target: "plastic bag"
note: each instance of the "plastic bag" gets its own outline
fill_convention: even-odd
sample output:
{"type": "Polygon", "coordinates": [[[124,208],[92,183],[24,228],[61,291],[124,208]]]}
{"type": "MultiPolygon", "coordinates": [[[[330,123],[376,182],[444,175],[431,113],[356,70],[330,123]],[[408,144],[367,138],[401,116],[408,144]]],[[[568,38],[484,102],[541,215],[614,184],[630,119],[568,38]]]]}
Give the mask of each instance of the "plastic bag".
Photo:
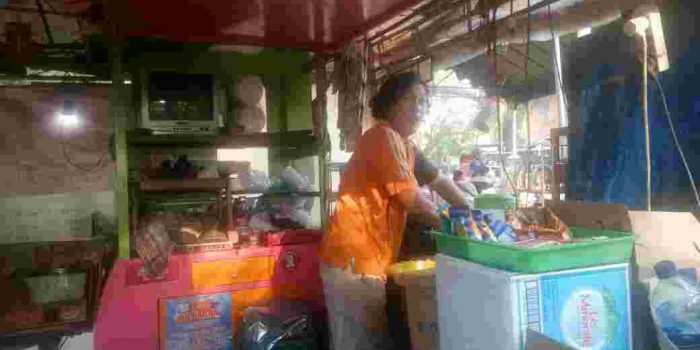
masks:
{"type": "Polygon", "coordinates": [[[291,166],[287,166],[282,172],[280,177],[285,184],[287,184],[292,191],[297,191],[310,190],[311,186],[310,180],[302,175],[291,166]]]}
{"type": "Polygon", "coordinates": [[[249,191],[254,191],[265,192],[269,190],[270,186],[270,182],[268,177],[266,173],[258,170],[253,169],[248,172],[243,174],[243,178],[245,183],[247,183],[247,187],[249,191]]]}
{"type": "Polygon", "coordinates": [[[159,279],[164,277],[167,271],[169,258],[172,252],[174,245],[171,241],[168,232],[173,221],[171,215],[164,215],[160,214],[146,218],[145,223],[139,230],[136,239],[136,249],[139,257],[142,261],[142,266],[140,271],[140,275],[145,278],[152,279],[159,279]]]}
{"type": "Polygon", "coordinates": [[[279,180],[271,184],[269,191],[277,194],[270,196],[262,196],[256,200],[251,213],[255,214],[263,212],[269,214],[269,221],[275,228],[288,229],[305,228],[311,222],[311,211],[313,208],[314,202],[313,198],[307,196],[294,194],[293,192],[306,191],[311,191],[313,187],[308,179],[302,175],[293,168],[288,166],[282,172],[279,180]],[[292,192],[288,195],[280,195],[280,193],[288,193],[292,192]]]}
{"type": "Polygon", "coordinates": [[[289,348],[294,348],[315,349],[315,333],[312,326],[312,317],[307,313],[292,313],[291,315],[281,316],[273,315],[269,308],[263,307],[248,307],[244,313],[241,341],[238,348],[248,350],[279,350],[289,348]]]}
{"type": "Polygon", "coordinates": [[[270,215],[266,212],[261,212],[253,215],[251,217],[248,224],[251,229],[266,231],[274,230],[276,226],[273,226],[271,222],[270,215]]]}

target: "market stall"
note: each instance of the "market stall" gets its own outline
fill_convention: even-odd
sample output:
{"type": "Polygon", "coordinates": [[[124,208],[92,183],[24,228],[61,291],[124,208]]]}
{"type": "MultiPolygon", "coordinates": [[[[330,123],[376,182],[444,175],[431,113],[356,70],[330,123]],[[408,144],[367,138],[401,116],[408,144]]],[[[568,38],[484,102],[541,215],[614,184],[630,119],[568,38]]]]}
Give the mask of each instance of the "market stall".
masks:
{"type": "MultiPolygon", "coordinates": [[[[659,340],[665,346],[694,345],[698,310],[682,311],[674,305],[700,295],[697,284],[678,277],[696,264],[697,244],[677,232],[696,232],[698,224],[691,214],[629,211],[622,205],[559,202],[576,196],[563,182],[560,135],[569,135],[570,97],[563,81],[577,73],[561,68],[560,38],[573,38],[581,27],[607,25],[631,43],[627,65],[636,68],[637,47],[643,47],[644,77],[648,70],[656,74],[669,65],[662,39],[654,29],[639,29],[640,18],[653,22],[660,11],[640,7],[637,1],[472,1],[432,0],[276,2],[230,3],[173,1],[164,16],[161,4],[142,1],[100,2],[66,0],[62,9],[107,33],[107,40],[86,40],[91,49],[60,48],[80,57],[79,64],[53,61],[58,54],[28,44],[26,26],[14,25],[8,33],[8,62],[86,71],[93,82],[103,78],[110,87],[111,140],[116,204],[116,249],[96,237],[67,248],[61,242],[32,248],[31,271],[12,277],[36,284],[46,278],[86,287],[58,290],[66,298],[21,306],[5,317],[2,328],[14,333],[75,332],[94,329],[94,349],[230,349],[327,348],[329,331],[319,250],[333,207],[326,98],[331,90],[336,95],[340,150],[352,153],[370,118],[368,100],[387,77],[405,70],[417,72],[423,83],[434,82],[433,72],[447,68],[491,97],[497,138],[479,172],[498,168],[507,184],[490,194],[476,193],[467,206],[440,207],[441,228],[430,231],[428,256],[391,266],[386,272],[387,311],[395,349],[546,349],[550,346],[608,350],[643,348],[659,340]],[[553,125],[530,131],[532,101],[544,97],[553,125]],[[525,140],[518,146],[518,112],[524,110],[525,140]],[[684,281],[683,288],[659,293],[670,281],[684,281]],[[510,135],[504,133],[506,114],[512,115],[510,135]],[[531,166],[539,160],[541,166],[533,181],[531,166]],[[531,136],[549,135],[552,139],[531,141],[531,136]],[[545,158],[547,144],[554,149],[545,158]]],[[[651,210],[651,161],[647,161],[648,187],[631,185],[651,210]]],[[[47,41],[54,44],[46,9],[36,5],[47,41]]],[[[74,98],[66,92],[61,115],[75,117],[74,98]]],[[[464,90],[444,88],[442,95],[460,95],[464,90]]],[[[66,72],[61,84],[81,80],[66,72]]],[[[459,166],[467,172],[473,170],[466,156],[459,166]]],[[[482,119],[476,128],[490,128],[482,119]]]]}
{"type": "MultiPolygon", "coordinates": [[[[153,9],[137,1],[114,6],[111,18],[118,26],[118,36],[161,36],[173,41],[129,39],[123,47],[113,50],[114,116],[118,123],[116,134],[117,192],[119,211],[119,256],[102,292],[96,319],[94,345],[96,349],[261,348],[285,347],[324,348],[327,341],[325,304],[319,269],[318,248],[329,209],[327,165],[328,149],[324,97],[331,78],[326,76],[327,52],[333,52],[347,43],[351,33],[366,30],[369,24],[414,4],[409,1],[375,7],[368,4],[354,16],[345,16],[349,9],[318,7],[319,13],[299,12],[289,6],[250,12],[239,21],[255,23],[256,18],[287,23],[282,31],[263,24],[259,38],[248,30],[217,28],[197,34],[172,21],[176,16],[153,16],[153,9]],[[334,17],[343,11],[342,29],[324,24],[307,36],[298,30],[312,19],[334,17]],[[145,27],[123,15],[132,11],[150,25],[145,27]],[[279,46],[311,49],[314,53],[291,49],[270,49],[263,46],[279,46]],[[188,42],[199,40],[216,42],[215,46],[188,42]],[[274,17],[289,12],[302,17],[274,17]],[[253,44],[259,47],[243,47],[224,44],[253,44]]],[[[191,21],[202,20],[191,5],[182,3],[171,8],[191,21]]],[[[359,114],[355,111],[355,119],[348,128],[357,127],[359,114]]],[[[238,8],[222,9],[240,15],[238,8]]]]}
{"type": "MultiPolygon", "coordinates": [[[[407,309],[412,345],[421,348],[474,349],[531,349],[530,341],[544,334],[564,347],[609,349],[652,348],[660,341],[663,349],[693,345],[692,329],[698,318],[667,309],[651,318],[664,299],[648,281],[667,281],[681,274],[683,268],[698,265],[678,256],[670,269],[664,262],[653,273],[655,264],[669,257],[663,252],[673,245],[689,245],[688,241],[643,247],[645,242],[657,241],[660,236],[676,236],[674,214],[651,212],[651,207],[663,208],[654,190],[665,184],[658,168],[671,171],[671,167],[652,168],[651,159],[665,143],[684,159],[664,96],[667,119],[653,121],[671,129],[672,136],[652,131],[657,150],[650,156],[647,111],[646,77],[658,81],[658,74],[669,67],[658,9],[622,2],[607,5],[593,1],[576,4],[543,1],[530,3],[504,2],[497,12],[487,8],[425,8],[408,16],[402,25],[391,26],[368,38],[375,77],[386,76],[405,69],[424,73],[424,66],[454,68],[454,73],[495,96],[498,140],[494,141],[494,160],[505,175],[508,191],[517,194],[498,206],[492,198],[476,198],[474,208],[454,207],[444,212],[443,232],[434,232],[438,256],[421,264],[435,265],[435,289],[425,288],[425,271],[417,272],[413,285],[403,275],[392,289],[408,289],[391,304],[407,309]],[[639,158],[646,153],[646,168],[637,162],[639,181],[626,174],[606,183],[606,198],[614,197],[627,203],[644,203],[649,212],[629,212],[620,206],[559,204],[563,197],[578,199],[581,193],[567,188],[565,162],[580,165],[561,151],[574,136],[579,147],[585,139],[587,147],[577,148],[578,152],[610,150],[623,136],[636,141],[639,158]],[[587,55],[600,66],[591,73],[606,76],[602,55],[613,62],[626,61],[626,92],[635,91],[620,100],[635,111],[634,118],[618,118],[629,128],[613,137],[599,138],[615,114],[597,113],[599,132],[582,135],[579,128],[595,118],[586,103],[597,103],[601,109],[608,85],[596,85],[579,101],[577,86],[591,79],[576,59],[587,55]],[[571,45],[566,53],[573,62],[561,63],[560,39],[573,42],[600,25],[599,42],[618,40],[620,49],[598,55],[594,52],[608,46],[583,41],[571,45]],[[535,129],[531,100],[550,96],[556,108],[554,126],[535,129]],[[541,160],[553,170],[548,180],[542,166],[535,179],[531,174],[541,160]],[[546,163],[541,141],[551,142],[552,151],[546,163]],[[625,196],[611,189],[618,185],[635,193],[625,196]],[[659,220],[659,229],[653,232],[646,226],[650,220],[659,220]],[[537,133],[551,134],[551,140],[534,140],[537,133]],[[590,119],[583,123],[576,109],[582,108],[590,119]],[[562,74],[577,81],[566,87],[562,81],[562,74]],[[516,131],[527,135],[519,147],[516,131]],[[586,55],[574,51],[587,45],[586,55]],[[439,15],[422,16],[432,10],[439,15]],[[534,210],[540,218],[532,221],[534,210]],[[646,186],[640,177],[647,174],[646,186]],[[504,119],[514,124],[503,126],[504,119]],[[431,320],[420,317],[433,314],[431,320]]],[[[607,158],[593,160],[599,168],[569,169],[580,181],[578,190],[594,201],[607,201],[583,189],[592,185],[591,177],[607,175],[607,158]]],[[[697,280],[692,270],[685,292],[674,292],[681,299],[697,294],[697,280]]],[[[698,223],[690,213],[683,213],[683,231],[692,232],[698,223]]],[[[681,202],[697,193],[694,189],[668,200],[681,202]]],[[[695,182],[686,162],[683,177],[695,182]]],[[[630,160],[624,151],[618,148],[618,159],[630,160]]]]}
{"type": "MultiPolygon", "coordinates": [[[[500,126],[502,100],[526,103],[547,93],[556,95],[560,115],[568,108],[562,85],[558,37],[574,32],[585,23],[600,25],[620,20],[621,13],[637,7],[630,2],[609,6],[596,2],[579,6],[545,1],[531,5],[506,1],[488,6],[480,2],[461,11],[436,1],[417,5],[407,17],[370,27],[356,27],[369,35],[346,46],[334,61],[333,78],[327,77],[325,34],[320,28],[313,36],[293,35],[295,44],[301,40],[316,52],[314,56],[283,50],[256,50],[246,53],[227,53],[224,47],[177,49],[179,57],[147,47],[149,42],[114,53],[129,63],[111,72],[118,81],[131,77],[132,84],[116,85],[120,99],[130,95],[121,137],[117,139],[123,218],[128,211],[129,225],[120,225],[120,255],[126,259],[119,260],[108,279],[98,312],[95,340],[97,348],[174,348],[186,344],[251,346],[250,319],[262,319],[262,314],[280,324],[287,318],[282,305],[294,304],[305,330],[290,340],[300,342],[323,337],[325,314],[317,250],[323,230],[307,230],[314,209],[321,223],[330,216],[328,190],[325,97],[330,80],[339,96],[338,122],[343,150],[353,151],[367,113],[366,100],[385,78],[398,71],[415,70],[427,82],[435,69],[449,67],[496,96],[496,115],[500,126]],[[252,160],[218,158],[214,168],[207,164],[207,150],[268,147],[266,174],[279,180],[257,179],[252,160]],[[317,156],[315,172],[299,175],[299,158],[317,156]],[[212,98],[207,101],[192,96],[203,90],[212,98]],[[534,58],[536,48],[545,52],[544,58],[534,58]],[[311,102],[312,81],[317,98],[311,102]],[[186,116],[177,111],[181,102],[186,116]],[[556,62],[547,68],[549,56],[556,62]]],[[[538,335],[575,348],[631,349],[635,343],[633,319],[649,313],[647,304],[632,297],[638,290],[636,269],[630,267],[634,236],[627,212],[600,214],[605,210],[595,206],[573,210],[565,204],[547,203],[543,194],[534,207],[529,196],[519,197],[517,192],[530,193],[530,117],[528,113],[526,181],[509,181],[515,198],[506,193],[475,198],[473,208],[453,207],[444,211],[442,231],[432,233],[439,253],[434,259],[409,263],[405,270],[397,266],[389,276],[398,302],[390,312],[403,313],[392,333],[395,339],[408,328],[409,337],[404,346],[422,349],[521,349],[538,335]]],[[[228,36],[234,42],[279,45],[279,32],[266,30],[263,38],[228,36]]],[[[126,25],[125,32],[144,36],[148,29],[126,25]]],[[[183,38],[168,23],[160,22],[172,38],[183,38]]],[[[653,51],[654,63],[663,64],[663,51],[653,51]]],[[[499,139],[498,160],[504,163],[503,142],[499,139]]],[[[201,32],[201,36],[222,39],[217,32],[201,32]]],[[[567,119],[560,116],[558,127],[564,127],[567,119]]],[[[546,180],[541,179],[539,192],[544,192],[546,180]]],[[[140,13],[152,19],[147,8],[140,13]]]]}
{"type": "Polygon", "coordinates": [[[255,308],[258,317],[282,317],[286,305],[295,305],[296,317],[303,317],[303,330],[294,341],[315,343],[323,333],[312,331],[324,325],[322,285],[318,272],[317,248],[320,240],[321,194],[313,161],[322,151],[318,137],[313,134],[311,111],[311,76],[302,68],[312,62],[308,54],[296,52],[264,52],[253,54],[209,52],[183,44],[178,57],[157,48],[134,45],[123,52],[131,58],[125,69],[135,78],[126,88],[134,118],[128,118],[124,148],[118,147],[117,153],[124,152],[126,192],[129,205],[128,224],[120,242],[120,253],[126,257],[117,261],[107,280],[96,319],[95,347],[101,349],[189,347],[195,344],[215,348],[253,336],[245,333],[246,316],[255,308]]]}

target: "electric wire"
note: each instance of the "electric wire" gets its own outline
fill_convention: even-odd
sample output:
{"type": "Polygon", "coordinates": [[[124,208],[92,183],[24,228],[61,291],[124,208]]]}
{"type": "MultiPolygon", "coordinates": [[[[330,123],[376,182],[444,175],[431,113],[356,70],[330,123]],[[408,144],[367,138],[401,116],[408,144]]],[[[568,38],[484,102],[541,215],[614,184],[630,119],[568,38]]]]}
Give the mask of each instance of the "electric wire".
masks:
{"type": "MultiPolygon", "coordinates": [[[[507,78],[499,83],[498,80],[498,64],[496,47],[497,35],[495,28],[495,10],[493,16],[493,23],[486,23],[485,26],[490,25],[489,38],[487,45],[492,54],[495,80],[498,87],[496,97],[496,109],[498,141],[498,145],[499,159],[503,173],[515,196],[516,207],[518,207],[519,196],[517,190],[509,173],[508,172],[503,151],[503,142],[500,107],[501,101],[501,90],[507,79],[507,78]]],[[[487,15],[487,22],[489,18],[487,15]]]]}
{"type": "Polygon", "coordinates": [[[497,106],[496,111],[498,134],[498,144],[499,158],[503,172],[507,181],[511,187],[515,195],[516,201],[516,209],[518,206],[518,196],[517,189],[507,169],[504,155],[503,150],[502,129],[500,111],[500,95],[497,98],[497,106]]]}
{"type": "Polygon", "coordinates": [[[67,336],[63,336],[60,343],[58,347],[58,350],[64,349],[63,348],[67,342],[67,341],[69,337],[67,336]]]}
{"type": "Polygon", "coordinates": [[[446,80],[451,77],[451,76],[455,74],[455,70],[453,68],[453,70],[440,80],[438,83],[437,83],[433,85],[439,86],[446,80]]]}
{"type": "Polygon", "coordinates": [[[646,185],[647,211],[651,212],[651,161],[650,140],[650,136],[648,112],[648,50],[646,34],[642,32],[643,49],[642,70],[643,68],[642,77],[642,113],[644,125],[645,137],[646,176],[646,185]]]}
{"type": "MultiPolygon", "coordinates": [[[[63,156],[68,165],[72,166],[74,168],[84,172],[90,172],[94,171],[103,166],[102,162],[103,163],[108,156],[109,152],[107,152],[101,156],[101,157],[94,165],[86,167],[75,163],[72,161],[67,149],[65,139],[65,124],[61,123],[59,131],[59,139],[63,156]]],[[[71,73],[68,71],[66,71],[63,77],[64,80],[70,77],[71,73]]]]}
{"type": "Polygon", "coordinates": [[[53,6],[49,0],[44,0],[44,2],[53,12],[57,13],[60,11],[57,11],[56,7],[53,6]]]}
{"type": "MultiPolygon", "coordinates": [[[[525,180],[526,192],[526,203],[529,204],[530,186],[530,173],[531,169],[530,158],[531,153],[530,116],[529,101],[525,103],[526,126],[527,136],[526,140],[527,142],[527,151],[524,155],[526,164],[526,176],[525,180]]],[[[527,58],[525,62],[525,81],[528,81],[529,77],[530,46],[531,32],[531,12],[528,10],[527,17],[527,25],[526,52],[527,58]]],[[[527,0],[527,5],[529,9],[531,0],[527,0]]],[[[551,24],[551,17],[550,22],[551,24]]]]}
{"type": "MultiPolygon", "coordinates": [[[[555,57],[556,63],[554,71],[556,82],[561,88],[562,96],[562,100],[564,104],[564,110],[568,111],[568,107],[569,103],[565,92],[563,88],[563,83],[560,70],[559,71],[560,63],[560,57],[555,57]]],[[[553,23],[551,11],[551,6],[548,5],[548,13],[550,34],[552,38],[552,46],[555,45],[554,41],[555,39],[553,23]]]]}
{"type": "Polygon", "coordinates": [[[104,166],[103,164],[109,153],[110,152],[105,152],[95,164],[90,166],[85,166],[77,164],[72,161],[67,149],[65,140],[64,136],[64,127],[65,126],[61,125],[59,133],[59,139],[63,156],[66,163],[74,168],[84,172],[92,172],[104,166]]]}
{"type": "Polygon", "coordinates": [[[678,151],[687,174],[689,179],[690,183],[698,208],[700,208],[700,195],[696,186],[693,174],[690,168],[684,152],[678,139],[677,133],[667,103],[666,94],[661,83],[660,82],[658,77],[652,75],[652,78],[660,92],[662,104],[669,124],[669,128],[676,147],[678,151]]]}

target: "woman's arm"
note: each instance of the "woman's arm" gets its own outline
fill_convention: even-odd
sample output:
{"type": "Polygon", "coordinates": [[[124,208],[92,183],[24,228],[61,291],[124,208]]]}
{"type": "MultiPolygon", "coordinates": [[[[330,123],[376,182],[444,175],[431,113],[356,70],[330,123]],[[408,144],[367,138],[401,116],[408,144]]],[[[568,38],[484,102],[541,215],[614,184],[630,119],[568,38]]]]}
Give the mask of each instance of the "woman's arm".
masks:
{"type": "Polygon", "coordinates": [[[463,191],[456,185],[452,179],[445,175],[428,159],[421,152],[414,144],[413,147],[415,156],[414,167],[414,174],[420,186],[427,185],[436,192],[446,201],[451,205],[456,206],[465,206],[472,207],[463,191]]]}
{"type": "Polygon", "coordinates": [[[440,228],[440,219],[438,214],[436,205],[431,201],[420,193],[420,191],[404,191],[397,194],[396,197],[398,200],[404,207],[409,214],[412,214],[418,218],[418,220],[435,228],[440,228]]]}

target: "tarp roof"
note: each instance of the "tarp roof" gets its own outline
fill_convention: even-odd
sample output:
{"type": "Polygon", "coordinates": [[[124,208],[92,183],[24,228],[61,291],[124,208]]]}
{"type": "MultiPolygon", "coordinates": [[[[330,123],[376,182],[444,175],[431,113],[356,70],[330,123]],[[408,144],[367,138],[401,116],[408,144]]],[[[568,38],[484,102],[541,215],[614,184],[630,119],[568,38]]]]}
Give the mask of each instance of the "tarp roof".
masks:
{"type": "Polygon", "coordinates": [[[116,36],[124,40],[145,37],[165,40],[157,42],[197,42],[230,45],[246,45],[289,48],[319,52],[340,52],[351,40],[372,30],[395,23],[427,0],[187,0],[13,0],[0,2],[0,72],[24,75],[26,67],[90,73],[102,76],[108,76],[107,53],[107,36],[116,36]]]}
{"type": "MultiPolygon", "coordinates": [[[[163,1],[126,0],[111,2],[109,14],[117,25],[121,36],[154,36],[176,41],[201,41],[231,44],[242,44],[275,47],[289,47],[317,51],[330,51],[337,50],[357,36],[418,4],[421,0],[247,0],[243,1],[199,0],[175,0],[163,1]]],[[[63,0],[67,2],[88,2],[91,0],[63,0]]]]}

